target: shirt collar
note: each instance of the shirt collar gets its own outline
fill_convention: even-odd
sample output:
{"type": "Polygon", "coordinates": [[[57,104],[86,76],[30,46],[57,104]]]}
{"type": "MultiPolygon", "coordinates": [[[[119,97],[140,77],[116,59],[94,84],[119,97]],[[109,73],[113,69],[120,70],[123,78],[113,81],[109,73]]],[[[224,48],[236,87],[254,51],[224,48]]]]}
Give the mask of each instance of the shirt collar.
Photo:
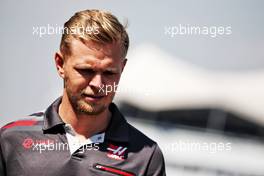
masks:
{"type": "Polygon", "coordinates": [[[106,140],[108,140],[120,142],[128,142],[129,138],[129,125],[117,107],[114,103],[111,103],[109,107],[110,112],[111,110],[112,116],[110,122],[106,130],[106,140]]]}
{"type": "Polygon", "coordinates": [[[69,149],[71,154],[75,153],[77,151],[83,146],[92,144],[96,144],[103,143],[104,141],[104,139],[105,133],[96,134],[85,140],[81,141],[80,140],[77,136],[76,138],[76,133],[72,126],[69,124],[65,124],[64,128],[66,132],[66,135],[68,142],[69,149]]]}
{"type": "Polygon", "coordinates": [[[63,128],[65,124],[61,118],[58,113],[58,109],[62,99],[60,96],[59,98],[54,101],[47,109],[44,114],[44,120],[43,131],[46,132],[50,132],[54,130],[56,131],[59,130],[63,129],[63,128]]]}
{"type": "MultiPolygon", "coordinates": [[[[105,132],[105,139],[107,140],[121,142],[128,142],[129,138],[129,133],[128,128],[129,130],[129,125],[117,107],[114,103],[111,103],[109,107],[109,111],[110,110],[112,114],[110,122],[105,132]]],[[[43,131],[47,133],[54,133],[63,132],[61,131],[62,129],[65,134],[65,130],[64,128],[65,124],[61,118],[58,113],[58,109],[62,99],[62,97],[60,97],[52,103],[47,109],[44,114],[44,120],[43,131]]]]}

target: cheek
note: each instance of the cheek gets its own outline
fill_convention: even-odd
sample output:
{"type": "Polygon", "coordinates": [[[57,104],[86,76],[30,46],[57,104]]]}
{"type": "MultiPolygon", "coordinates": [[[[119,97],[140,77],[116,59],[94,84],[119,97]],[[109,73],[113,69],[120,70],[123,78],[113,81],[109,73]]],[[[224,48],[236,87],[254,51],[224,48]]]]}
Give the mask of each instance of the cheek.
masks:
{"type": "Polygon", "coordinates": [[[110,79],[108,79],[105,85],[106,87],[105,86],[105,91],[108,92],[109,96],[111,96],[115,94],[117,92],[118,88],[118,87],[120,76],[117,76],[117,77],[110,79]]]}
{"type": "Polygon", "coordinates": [[[113,86],[118,84],[119,82],[120,77],[118,76],[115,76],[111,77],[106,77],[104,80],[104,84],[106,85],[113,86]]]}
{"type": "Polygon", "coordinates": [[[87,82],[84,78],[76,76],[66,76],[65,79],[66,88],[72,92],[73,93],[77,93],[84,89],[85,89],[85,88],[87,84],[86,82],[87,82]]]}

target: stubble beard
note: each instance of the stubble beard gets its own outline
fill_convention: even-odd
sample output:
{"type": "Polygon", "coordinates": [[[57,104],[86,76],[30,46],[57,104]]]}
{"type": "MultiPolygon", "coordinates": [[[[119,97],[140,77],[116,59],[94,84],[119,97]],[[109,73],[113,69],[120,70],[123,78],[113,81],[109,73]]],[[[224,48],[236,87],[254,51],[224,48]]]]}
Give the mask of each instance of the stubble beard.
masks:
{"type": "Polygon", "coordinates": [[[70,102],[72,106],[74,111],[78,114],[83,115],[98,115],[105,111],[108,107],[106,104],[102,104],[90,102],[85,101],[82,96],[82,93],[80,93],[77,95],[73,95],[73,94],[66,86],[66,92],[70,102]]]}
{"type": "Polygon", "coordinates": [[[78,114],[93,115],[98,115],[100,114],[107,109],[107,105],[106,107],[103,103],[102,105],[94,103],[89,103],[81,99],[78,99],[76,102],[76,104],[74,108],[78,114]]]}

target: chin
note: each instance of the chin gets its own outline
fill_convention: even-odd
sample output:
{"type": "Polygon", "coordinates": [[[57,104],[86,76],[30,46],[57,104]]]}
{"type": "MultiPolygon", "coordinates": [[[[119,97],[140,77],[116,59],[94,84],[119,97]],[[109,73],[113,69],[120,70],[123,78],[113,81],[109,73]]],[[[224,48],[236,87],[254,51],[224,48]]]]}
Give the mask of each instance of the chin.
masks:
{"type": "Polygon", "coordinates": [[[107,106],[104,104],[90,104],[86,102],[79,102],[77,106],[78,106],[77,108],[77,112],[82,113],[80,114],[92,115],[96,115],[100,114],[106,110],[108,106],[107,106]]]}

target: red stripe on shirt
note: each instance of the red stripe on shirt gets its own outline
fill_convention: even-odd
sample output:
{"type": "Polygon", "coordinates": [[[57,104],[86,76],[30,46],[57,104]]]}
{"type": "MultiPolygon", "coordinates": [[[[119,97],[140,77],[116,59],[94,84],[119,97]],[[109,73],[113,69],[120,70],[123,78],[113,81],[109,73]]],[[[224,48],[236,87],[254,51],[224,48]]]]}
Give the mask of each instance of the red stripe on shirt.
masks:
{"type": "Polygon", "coordinates": [[[19,121],[13,122],[4,126],[3,129],[12,128],[12,127],[21,126],[32,126],[38,122],[35,120],[21,120],[19,121]]]}

